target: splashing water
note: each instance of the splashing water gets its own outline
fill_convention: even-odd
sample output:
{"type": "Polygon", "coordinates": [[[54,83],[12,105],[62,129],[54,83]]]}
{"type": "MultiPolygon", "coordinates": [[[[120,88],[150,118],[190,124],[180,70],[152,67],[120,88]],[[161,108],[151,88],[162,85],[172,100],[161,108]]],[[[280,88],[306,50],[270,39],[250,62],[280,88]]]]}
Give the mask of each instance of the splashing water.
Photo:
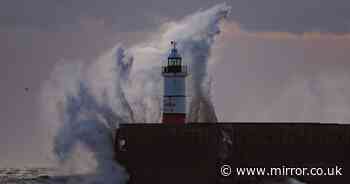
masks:
{"type": "Polygon", "coordinates": [[[211,102],[210,93],[210,80],[208,80],[208,63],[210,59],[210,51],[216,37],[220,32],[219,22],[229,15],[230,7],[225,4],[220,4],[204,11],[200,11],[186,17],[178,22],[170,22],[164,25],[154,38],[145,43],[138,44],[126,49],[119,45],[116,46],[92,63],[81,62],[59,63],[55,68],[50,79],[43,86],[42,97],[44,117],[46,122],[52,122],[53,150],[61,167],[78,163],[82,165],[67,172],[73,173],[83,168],[94,174],[84,183],[126,183],[128,176],[124,169],[115,162],[113,152],[113,131],[121,123],[133,123],[138,122],[155,123],[160,122],[161,112],[161,98],[162,92],[160,68],[168,52],[170,40],[177,40],[179,44],[179,51],[183,54],[185,62],[190,66],[190,75],[187,93],[190,99],[188,110],[188,122],[217,121],[214,108],[211,102]],[[75,156],[77,150],[92,154],[75,156]]]}

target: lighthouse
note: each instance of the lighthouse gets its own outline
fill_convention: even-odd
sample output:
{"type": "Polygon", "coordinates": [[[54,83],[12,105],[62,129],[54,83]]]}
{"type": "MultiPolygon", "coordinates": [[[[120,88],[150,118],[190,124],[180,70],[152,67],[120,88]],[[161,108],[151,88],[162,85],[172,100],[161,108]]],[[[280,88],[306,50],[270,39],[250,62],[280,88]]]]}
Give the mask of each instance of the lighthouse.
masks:
{"type": "Polygon", "coordinates": [[[172,40],[171,45],[172,47],[165,66],[162,67],[162,74],[164,78],[164,87],[163,102],[163,106],[162,123],[184,124],[186,120],[186,83],[185,81],[188,74],[187,70],[187,66],[182,64],[182,58],[178,51],[176,47],[176,42],[172,40]]]}

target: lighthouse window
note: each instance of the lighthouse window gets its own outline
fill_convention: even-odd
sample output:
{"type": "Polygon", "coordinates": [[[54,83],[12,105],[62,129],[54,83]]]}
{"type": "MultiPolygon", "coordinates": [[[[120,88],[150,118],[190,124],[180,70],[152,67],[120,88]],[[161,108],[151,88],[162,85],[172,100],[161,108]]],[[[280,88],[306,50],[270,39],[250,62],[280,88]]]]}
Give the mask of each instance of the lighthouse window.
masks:
{"type": "Polygon", "coordinates": [[[169,67],[170,66],[174,66],[181,65],[181,60],[179,59],[169,59],[168,62],[169,67]]]}
{"type": "Polygon", "coordinates": [[[122,138],[123,139],[119,139],[119,150],[124,151],[126,151],[126,140],[122,138]]]}
{"type": "Polygon", "coordinates": [[[179,65],[180,63],[181,62],[177,59],[173,59],[172,61],[171,59],[171,64],[174,65],[179,65]]]}
{"type": "Polygon", "coordinates": [[[169,61],[169,65],[173,66],[171,65],[177,65],[177,60],[175,59],[170,59],[169,61]]]}

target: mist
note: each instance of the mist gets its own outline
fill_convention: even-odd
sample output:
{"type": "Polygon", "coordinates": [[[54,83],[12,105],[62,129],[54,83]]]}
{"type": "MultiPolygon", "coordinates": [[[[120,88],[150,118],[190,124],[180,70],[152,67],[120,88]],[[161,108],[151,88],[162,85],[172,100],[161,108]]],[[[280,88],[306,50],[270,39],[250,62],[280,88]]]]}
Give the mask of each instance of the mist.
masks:
{"type": "Polygon", "coordinates": [[[201,10],[178,21],[164,24],[157,33],[145,42],[127,48],[119,43],[92,62],[77,61],[70,63],[64,62],[58,63],[51,74],[51,78],[45,82],[42,92],[42,118],[47,123],[51,133],[53,155],[53,159],[61,172],[67,174],[88,174],[92,176],[84,179],[84,183],[125,183],[129,176],[122,167],[115,162],[113,148],[113,134],[120,123],[159,123],[161,117],[162,85],[161,70],[162,62],[165,62],[170,46],[170,40],[176,40],[179,44],[179,50],[186,58],[185,63],[189,65],[191,74],[188,91],[190,100],[188,118],[190,122],[216,121],[217,119],[210,95],[210,85],[207,65],[210,60],[211,48],[217,35],[220,34],[220,22],[227,17],[230,7],[225,4],[219,4],[207,10],[201,10]]]}

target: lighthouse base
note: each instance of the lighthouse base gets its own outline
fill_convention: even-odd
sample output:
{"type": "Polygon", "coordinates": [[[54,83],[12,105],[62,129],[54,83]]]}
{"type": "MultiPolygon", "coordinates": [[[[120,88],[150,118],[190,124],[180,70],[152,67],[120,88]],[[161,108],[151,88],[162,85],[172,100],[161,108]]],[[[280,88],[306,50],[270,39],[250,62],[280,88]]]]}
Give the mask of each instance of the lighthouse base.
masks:
{"type": "Polygon", "coordinates": [[[174,124],[184,124],[186,121],[186,114],[180,113],[164,113],[163,116],[162,121],[163,123],[174,124]]]}

